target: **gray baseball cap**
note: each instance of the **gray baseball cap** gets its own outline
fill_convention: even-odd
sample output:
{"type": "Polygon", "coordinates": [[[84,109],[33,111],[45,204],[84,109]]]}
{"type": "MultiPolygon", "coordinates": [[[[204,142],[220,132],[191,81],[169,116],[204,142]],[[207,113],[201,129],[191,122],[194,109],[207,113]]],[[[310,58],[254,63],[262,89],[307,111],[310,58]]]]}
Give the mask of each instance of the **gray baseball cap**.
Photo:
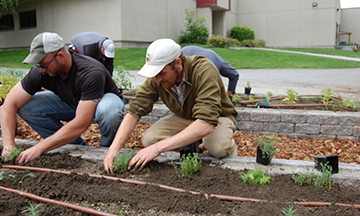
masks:
{"type": "Polygon", "coordinates": [[[29,64],[35,64],[41,61],[47,54],[48,53],[56,51],[64,47],[65,45],[63,38],[58,35],[59,34],[48,32],[44,32],[39,34],[35,37],[31,43],[30,49],[30,53],[25,59],[22,63],[29,64]]]}

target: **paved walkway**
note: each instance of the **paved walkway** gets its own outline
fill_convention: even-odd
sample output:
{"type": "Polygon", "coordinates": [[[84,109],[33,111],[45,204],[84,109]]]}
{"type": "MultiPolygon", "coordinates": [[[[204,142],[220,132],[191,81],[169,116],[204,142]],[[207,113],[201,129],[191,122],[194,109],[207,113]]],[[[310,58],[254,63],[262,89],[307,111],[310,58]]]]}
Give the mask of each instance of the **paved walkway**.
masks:
{"type": "MultiPolygon", "coordinates": [[[[273,95],[285,95],[286,89],[291,89],[299,93],[299,95],[316,94],[321,94],[321,91],[331,88],[336,95],[340,95],[347,98],[353,98],[357,101],[360,101],[360,68],[351,68],[347,69],[237,69],[240,75],[240,78],[237,84],[236,91],[238,93],[243,93],[246,82],[250,80],[252,88],[251,94],[265,95],[269,92],[273,93],[273,95]]],[[[360,62],[360,58],[355,58],[311,53],[261,48],[261,49],[265,50],[292,53],[330,58],[360,62]]],[[[137,75],[137,70],[128,71],[135,77],[131,79],[133,86],[138,87],[145,81],[145,78],[137,75]]],[[[223,77],[222,77],[226,86],[228,83],[228,79],[223,77]]]]}

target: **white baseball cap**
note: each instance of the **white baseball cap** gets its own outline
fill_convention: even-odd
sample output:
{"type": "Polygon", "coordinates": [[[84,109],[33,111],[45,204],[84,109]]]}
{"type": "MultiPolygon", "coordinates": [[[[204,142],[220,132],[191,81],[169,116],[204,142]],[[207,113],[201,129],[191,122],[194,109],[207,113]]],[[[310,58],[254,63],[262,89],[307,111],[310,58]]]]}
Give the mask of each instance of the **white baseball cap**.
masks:
{"type": "Polygon", "coordinates": [[[181,55],[181,48],[179,44],[177,44],[174,40],[167,38],[163,38],[165,39],[158,39],[151,43],[147,49],[146,56],[146,62],[145,64],[140,70],[137,74],[141,76],[149,78],[152,77],[156,76],[166,65],[172,62],[181,55]]]}
{"type": "Polygon", "coordinates": [[[105,41],[104,39],[103,45],[104,51],[104,55],[108,58],[114,58],[115,54],[115,47],[116,49],[114,42],[112,40],[108,39],[106,39],[105,41]]]}
{"type": "Polygon", "coordinates": [[[48,32],[44,32],[39,34],[33,39],[33,40],[30,47],[30,53],[23,62],[23,63],[30,64],[35,64],[41,61],[47,54],[48,53],[56,51],[64,47],[66,45],[65,44],[62,37],[55,33],[48,32]]]}

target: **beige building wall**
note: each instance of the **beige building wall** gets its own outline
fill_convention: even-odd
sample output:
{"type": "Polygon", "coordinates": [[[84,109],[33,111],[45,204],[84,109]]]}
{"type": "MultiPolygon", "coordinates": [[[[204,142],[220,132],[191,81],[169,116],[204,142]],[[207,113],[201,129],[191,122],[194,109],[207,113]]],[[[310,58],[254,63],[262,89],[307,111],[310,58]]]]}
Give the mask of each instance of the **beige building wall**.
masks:
{"type": "Polygon", "coordinates": [[[255,31],[255,39],[262,39],[266,41],[266,45],[272,47],[331,47],[335,45],[336,37],[336,24],[339,18],[337,10],[340,6],[339,0],[270,0],[239,0],[237,6],[238,15],[237,16],[237,23],[241,26],[247,26],[251,28],[255,31]],[[317,6],[313,8],[312,3],[317,1],[317,6]]]}
{"type": "MultiPolygon", "coordinates": [[[[197,0],[138,0],[134,1],[126,0],[23,0],[16,9],[18,13],[32,10],[36,10],[37,22],[37,28],[19,29],[19,15],[15,16],[14,21],[15,27],[13,31],[0,31],[0,49],[28,48],[34,36],[39,33],[45,31],[58,32],[68,44],[74,34],[84,31],[95,31],[112,38],[118,47],[135,46],[146,46],[155,39],[167,37],[177,41],[181,30],[185,30],[185,8],[195,8],[197,0]]],[[[231,27],[236,25],[247,26],[255,30],[256,39],[264,39],[269,47],[333,47],[336,42],[337,23],[341,25],[339,30],[352,32],[351,40],[360,44],[360,8],[338,10],[341,0],[229,0],[218,0],[218,6],[199,8],[197,15],[205,15],[210,36],[214,34],[229,37],[231,27]],[[317,7],[312,6],[312,2],[317,2],[317,7]]],[[[2,16],[11,12],[1,10],[2,16]]],[[[346,40],[342,38],[347,36],[341,36],[341,41],[346,40]]]]}
{"type": "MultiPolygon", "coordinates": [[[[32,39],[39,33],[45,31],[56,32],[63,37],[66,43],[70,43],[71,38],[74,34],[85,31],[96,31],[112,39],[118,47],[127,46],[146,46],[155,39],[167,37],[177,40],[180,33],[180,29],[185,29],[184,22],[185,18],[184,7],[196,8],[196,0],[151,0],[153,1],[143,0],[130,1],[122,0],[41,0],[34,1],[30,0],[26,0],[19,3],[21,4],[16,8],[18,14],[24,11],[36,10],[37,24],[37,28],[23,29],[19,30],[19,15],[15,16],[14,22],[15,24],[13,31],[0,31],[0,49],[29,47],[32,39]]],[[[3,16],[11,12],[1,10],[3,16]]]]}
{"type": "MultiPolygon", "coordinates": [[[[342,13],[341,17],[340,30],[343,31],[347,32],[351,32],[351,41],[360,45],[360,8],[353,8],[349,9],[342,9],[341,13],[342,13]]],[[[348,36],[346,35],[341,35],[340,37],[340,41],[343,41],[348,42],[348,36]]]]}

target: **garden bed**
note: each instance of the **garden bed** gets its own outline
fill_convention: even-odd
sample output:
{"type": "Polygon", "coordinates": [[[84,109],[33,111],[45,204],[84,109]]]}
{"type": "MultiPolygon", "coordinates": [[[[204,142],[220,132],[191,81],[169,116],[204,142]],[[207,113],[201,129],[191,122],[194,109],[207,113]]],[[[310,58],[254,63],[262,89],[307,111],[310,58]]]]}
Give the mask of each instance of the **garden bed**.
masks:
{"type": "Polygon", "coordinates": [[[338,97],[330,96],[324,104],[324,98],[322,98],[322,95],[298,95],[296,100],[292,102],[285,98],[289,96],[275,96],[269,97],[252,95],[238,94],[235,96],[233,96],[233,102],[236,107],[257,108],[287,109],[308,110],[338,111],[351,112],[358,112],[360,109],[360,103],[357,102],[350,99],[345,99],[338,97]]]}
{"type": "MultiPolygon", "coordinates": [[[[354,204],[360,204],[360,199],[358,195],[358,191],[350,187],[334,185],[330,191],[312,186],[301,186],[294,183],[290,175],[274,176],[274,181],[263,186],[245,184],[239,176],[238,172],[228,169],[221,168],[216,164],[212,164],[203,160],[200,172],[189,176],[178,176],[172,164],[160,163],[153,161],[142,172],[129,172],[113,175],[108,175],[104,172],[102,161],[92,161],[70,156],[66,154],[55,153],[53,154],[46,154],[27,163],[23,166],[42,167],[72,171],[69,175],[59,174],[52,172],[30,172],[35,174],[35,178],[25,177],[22,183],[17,185],[8,179],[4,179],[0,181],[1,186],[17,189],[52,199],[80,205],[116,215],[122,214],[127,215],[201,215],[283,215],[281,209],[293,205],[298,215],[360,215],[360,211],[354,207],[339,205],[339,203],[354,204]],[[77,174],[74,172],[105,175],[130,180],[136,180],[154,184],[139,185],[114,181],[77,174]],[[245,202],[237,201],[224,201],[211,195],[224,195],[247,198],[260,199],[245,202]],[[200,192],[196,195],[188,192],[175,192],[155,184],[159,184],[183,189],[187,191],[200,192]],[[305,206],[305,202],[326,202],[329,206],[305,206]]],[[[28,206],[30,200],[8,192],[0,191],[1,198],[0,203],[0,212],[4,215],[18,215],[28,206]]],[[[39,215],[89,215],[84,213],[80,213],[67,208],[45,203],[37,208],[42,210],[39,215]]],[[[23,171],[7,169],[0,169],[4,175],[13,174],[19,179],[30,171],[23,171]]],[[[31,204],[37,205],[41,202],[31,200],[31,204]]]]}

